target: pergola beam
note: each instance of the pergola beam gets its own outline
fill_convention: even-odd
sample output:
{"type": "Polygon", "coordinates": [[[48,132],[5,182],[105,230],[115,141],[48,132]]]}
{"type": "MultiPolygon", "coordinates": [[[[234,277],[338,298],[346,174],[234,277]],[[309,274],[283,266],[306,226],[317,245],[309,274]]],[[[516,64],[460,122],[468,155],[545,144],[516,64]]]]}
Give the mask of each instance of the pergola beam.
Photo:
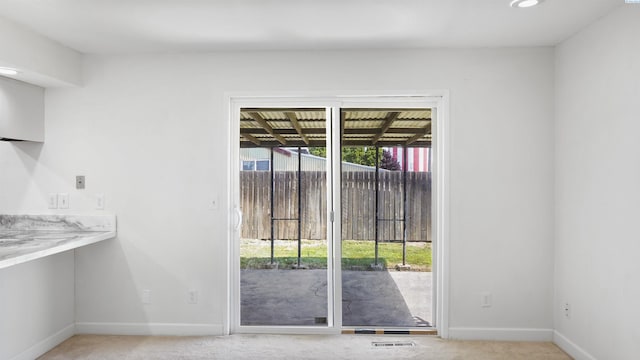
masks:
{"type": "MultiPolygon", "coordinates": [[[[360,135],[377,134],[380,130],[376,128],[346,128],[341,132],[345,135],[360,135]]],[[[417,128],[413,127],[411,128],[391,128],[386,131],[386,134],[425,134],[425,127],[417,128]]],[[[240,134],[259,135],[268,134],[263,128],[240,128],[240,134]]],[[[323,128],[303,128],[303,135],[322,135],[326,134],[326,130],[323,128]]],[[[274,129],[275,132],[281,135],[295,135],[299,133],[294,129],[274,129]]]]}
{"type": "Polygon", "coordinates": [[[410,145],[426,135],[431,133],[431,120],[426,127],[423,128],[424,133],[420,134],[417,134],[408,139],[405,143],[405,145],[410,145]]]}
{"type": "Polygon", "coordinates": [[[276,132],[274,130],[262,117],[259,113],[255,112],[248,112],[247,114],[257,122],[268,133],[276,139],[282,145],[287,145],[287,140],[276,132]]]}
{"type": "MultiPolygon", "coordinates": [[[[287,146],[294,147],[304,147],[308,146],[319,147],[327,146],[325,140],[314,140],[310,139],[310,143],[308,145],[300,140],[289,140],[287,146]]],[[[372,146],[370,140],[347,140],[349,139],[341,141],[343,146],[372,146]]],[[[382,147],[403,146],[406,140],[384,140],[378,142],[376,146],[382,147]]],[[[425,139],[421,139],[412,143],[410,147],[431,147],[431,140],[425,139]]],[[[268,148],[282,146],[278,141],[261,141],[260,147],[264,147],[268,148]]],[[[242,142],[239,147],[245,148],[256,147],[256,145],[249,142],[242,142]]]]}
{"type": "Polygon", "coordinates": [[[242,137],[259,147],[260,145],[261,147],[261,141],[259,140],[255,137],[251,135],[247,134],[241,134],[242,137]]]}
{"type": "Polygon", "coordinates": [[[378,133],[376,134],[372,140],[372,144],[374,144],[375,145],[378,141],[386,132],[390,128],[393,123],[398,117],[400,114],[400,112],[389,112],[386,117],[382,127],[378,133]]]}
{"type": "Polygon", "coordinates": [[[285,114],[298,134],[304,142],[305,144],[309,145],[309,140],[305,134],[304,133],[294,112],[286,112],[285,114]]]}
{"type": "Polygon", "coordinates": [[[425,135],[423,134],[417,134],[407,140],[405,143],[405,145],[409,145],[413,143],[425,135]]]}

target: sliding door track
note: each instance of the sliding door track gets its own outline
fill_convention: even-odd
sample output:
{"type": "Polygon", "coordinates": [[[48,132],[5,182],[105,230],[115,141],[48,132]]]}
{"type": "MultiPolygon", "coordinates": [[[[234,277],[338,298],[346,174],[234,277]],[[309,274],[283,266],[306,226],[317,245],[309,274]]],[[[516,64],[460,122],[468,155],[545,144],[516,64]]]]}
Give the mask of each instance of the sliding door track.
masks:
{"type": "Polygon", "coordinates": [[[352,328],[350,329],[342,329],[342,334],[369,335],[438,335],[437,329],[402,329],[368,328],[352,328]]]}

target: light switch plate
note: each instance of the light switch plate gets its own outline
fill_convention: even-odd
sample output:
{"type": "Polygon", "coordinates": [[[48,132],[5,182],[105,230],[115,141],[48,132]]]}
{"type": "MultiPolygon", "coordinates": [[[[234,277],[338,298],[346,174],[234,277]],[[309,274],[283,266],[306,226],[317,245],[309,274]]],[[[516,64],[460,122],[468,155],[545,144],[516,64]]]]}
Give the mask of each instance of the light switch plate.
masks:
{"type": "Polygon", "coordinates": [[[59,193],[58,196],[58,207],[61,209],[68,209],[69,207],[69,194],[67,193],[59,193]]]}
{"type": "Polygon", "coordinates": [[[49,194],[48,195],[48,208],[51,209],[57,209],[58,207],[58,201],[57,194],[55,193],[51,193],[49,194]]]}

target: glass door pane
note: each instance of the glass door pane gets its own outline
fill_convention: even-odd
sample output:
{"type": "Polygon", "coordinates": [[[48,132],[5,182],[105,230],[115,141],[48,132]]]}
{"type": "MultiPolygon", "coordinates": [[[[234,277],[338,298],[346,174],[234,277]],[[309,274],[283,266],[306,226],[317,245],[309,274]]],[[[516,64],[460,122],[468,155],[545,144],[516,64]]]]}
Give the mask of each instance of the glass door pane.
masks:
{"type": "Polygon", "coordinates": [[[363,327],[431,327],[431,184],[430,175],[431,109],[342,109],[341,169],[342,177],[341,199],[342,255],[342,326],[363,327]]]}
{"type": "Polygon", "coordinates": [[[329,322],[328,308],[328,286],[327,197],[327,121],[325,108],[242,108],[241,112],[240,131],[240,204],[243,215],[240,240],[240,326],[304,326],[327,327],[329,322]]]}

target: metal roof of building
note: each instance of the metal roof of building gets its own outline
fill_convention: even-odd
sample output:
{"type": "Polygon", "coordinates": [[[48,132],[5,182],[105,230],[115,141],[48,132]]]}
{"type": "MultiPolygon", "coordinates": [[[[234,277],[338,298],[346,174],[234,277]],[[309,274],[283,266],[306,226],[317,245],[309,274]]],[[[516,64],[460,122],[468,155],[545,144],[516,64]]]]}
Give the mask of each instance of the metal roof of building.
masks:
{"type": "MultiPolygon", "coordinates": [[[[274,171],[297,171],[298,167],[298,154],[295,149],[275,149],[279,151],[274,151],[274,163],[271,165],[274,171]]],[[[326,158],[304,153],[301,152],[301,171],[326,171],[326,158]]],[[[244,148],[240,149],[240,160],[245,161],[266,160],[270,161],[270,149],[254,147],[255,148],[244,148]]],[[[368,172],[372,172],[376,170],[375,166],[368,166],[342,161],[341,171],[346,172],[363,171],[368,172]]],[[[383,169],[378,169],[383,172],[389,170],[383,169]]]]}
{"type": "MultiPolygon", "coordinates": [[[[342,146],[394,146],[431,147],[432,129],[431,109],[343,109],[341,114],[342,120],[342,146]]],[[[324,108],[287,109],[281,108],[242,108],[241,112],[240,131],[240,147],[276,147],[285,146],[289,147],[326,146],[326,113],[324,108]]]]}

